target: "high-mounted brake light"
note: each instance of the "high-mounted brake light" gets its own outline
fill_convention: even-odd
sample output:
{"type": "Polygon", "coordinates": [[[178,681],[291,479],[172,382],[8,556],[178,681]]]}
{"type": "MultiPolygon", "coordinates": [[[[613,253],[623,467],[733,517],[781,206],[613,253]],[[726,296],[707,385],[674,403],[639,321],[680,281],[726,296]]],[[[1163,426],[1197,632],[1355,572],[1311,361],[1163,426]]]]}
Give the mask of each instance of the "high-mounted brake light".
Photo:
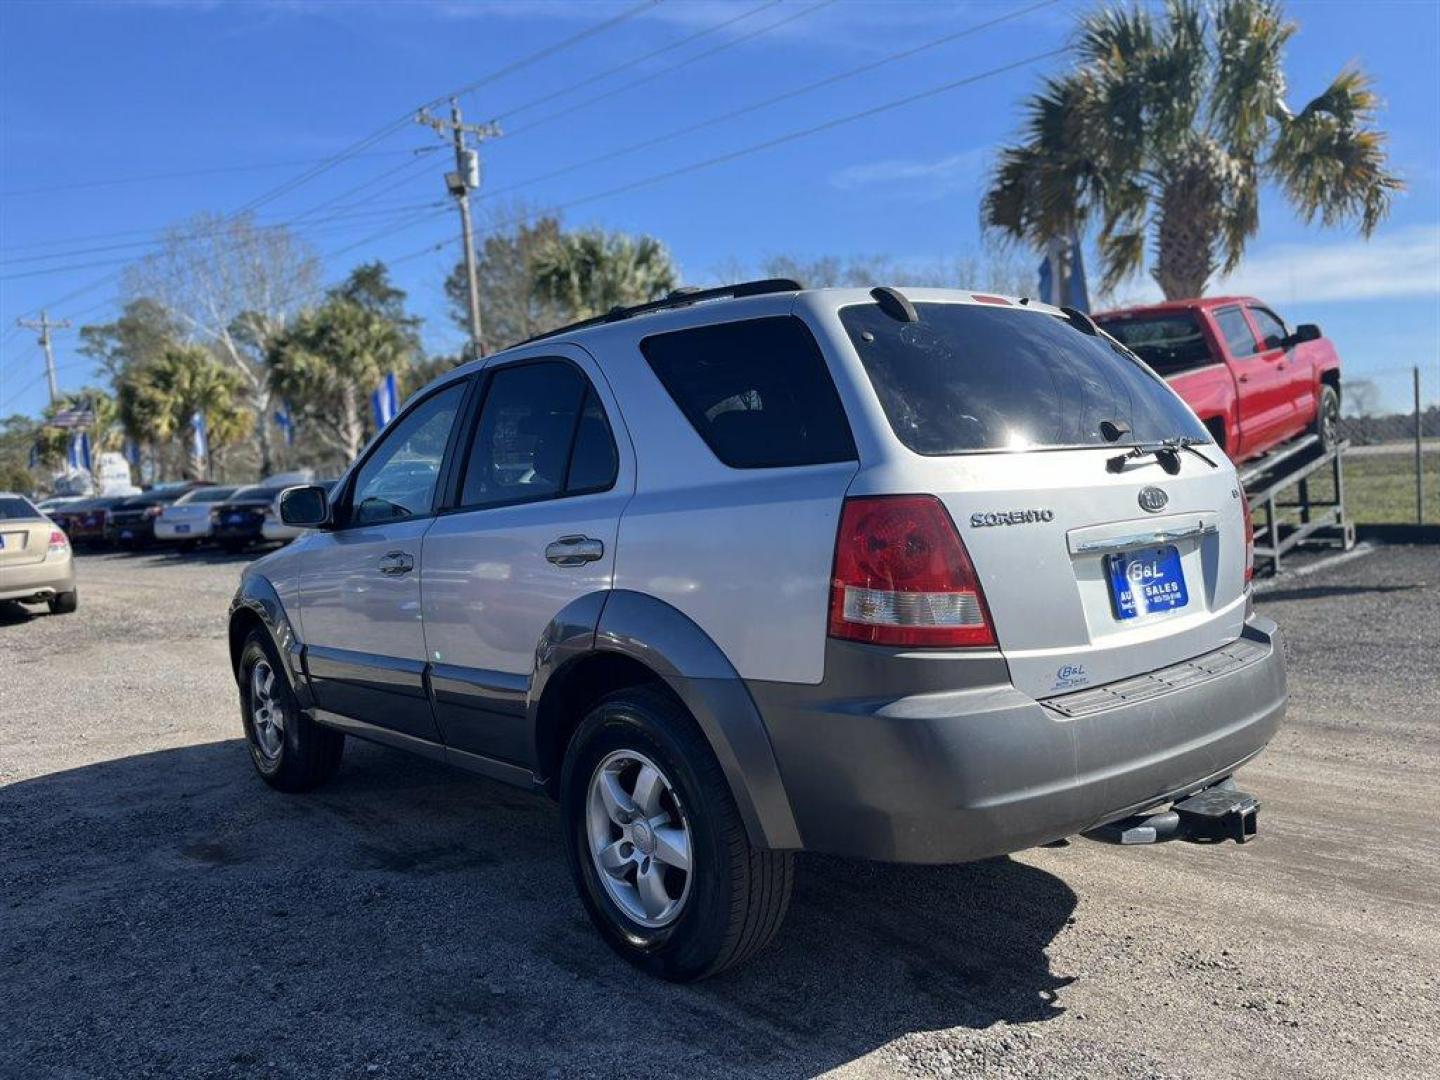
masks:
{"type": "Polygon", "coordinates": [[[1254,560],[1255,552],[1253,515],[1252,508],[1243,484],[1239,488],[1242,507],[1243,521],[1243,531],[1245,548],[1243,581],[1247,587],[1252,582],[1254,574],[1254,560]]]}
{"type": "Polygon", "coordinates": [[[832,637],[887,645],[933,647],[992,647],[997,643],[978,576],[952,520],[940,500],[930,494],[847,498],[843,505],[835,555],[828,630],[832,637]]]}

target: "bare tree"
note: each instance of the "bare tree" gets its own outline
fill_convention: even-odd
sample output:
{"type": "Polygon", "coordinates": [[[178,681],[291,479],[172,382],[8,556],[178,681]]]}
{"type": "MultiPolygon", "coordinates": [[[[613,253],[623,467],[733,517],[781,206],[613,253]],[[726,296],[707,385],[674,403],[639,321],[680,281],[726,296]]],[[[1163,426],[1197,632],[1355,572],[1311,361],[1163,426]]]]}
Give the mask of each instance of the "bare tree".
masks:
{"type": "Polygon", "coordinates": [[[284,227],[259,227],[251,214],[230,217],[204,213],[167,232],[157,252],[125,270],[122,290],[131,298],[151,297],[160,302],[190,338],[210,346],[216,356],[240,375],[255,418],[254,430],[262,475],[273,471],[273,446],[270,422],[272,394],[263,358],[293,312],[318,289],[320,266],[309,246],[284,227]]]}

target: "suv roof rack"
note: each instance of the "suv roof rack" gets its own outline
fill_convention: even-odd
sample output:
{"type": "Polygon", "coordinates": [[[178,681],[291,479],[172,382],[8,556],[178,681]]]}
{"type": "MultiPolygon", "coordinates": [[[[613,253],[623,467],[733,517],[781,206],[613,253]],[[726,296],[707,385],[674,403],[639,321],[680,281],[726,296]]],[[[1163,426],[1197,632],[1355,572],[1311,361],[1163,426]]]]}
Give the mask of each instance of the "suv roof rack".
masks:
{"type": "Polygon", "coordinates": [[[785,292],[801,291],[804,286],[790,278],[769,278],[704,289],[692,286],[674,289],[661,299],[627,307],[616,306],[604,314],[570,324],[533,336],[517,344],[524,345],[581,329],[620,321],[650,312],[686,306],[694,303],[723,298],[739,298],[785,292]]]}

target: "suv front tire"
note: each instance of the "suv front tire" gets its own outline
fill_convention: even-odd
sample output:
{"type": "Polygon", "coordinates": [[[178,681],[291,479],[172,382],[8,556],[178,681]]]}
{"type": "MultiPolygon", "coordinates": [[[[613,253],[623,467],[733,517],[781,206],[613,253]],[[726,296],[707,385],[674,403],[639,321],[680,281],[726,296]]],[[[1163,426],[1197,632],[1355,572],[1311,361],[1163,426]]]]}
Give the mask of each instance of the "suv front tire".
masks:
{"type": "Polygon", "coordinates": [[[602,699],[581,723],[568,745],[561,775],[561,813],[567,857],[586,910],[607,943],[624,958],[646,971],[677,982],[704,978],[746,961],[769,942],[783,921],[793,886],[793,854],[752,848],[722,769],[691,715],[661,686],[643,686],[618,691],[602,699]]]}
{"type": "Polygon", "coordinates": [[[250,756],[257,771],[267,784],[281,791],[298,792],[310,790],[330,780],[338,769],[344,746],[344,734],[319,725],[302,712],[270,638],[259,628],[252,630],[242,646],[238,670],[243,725],[250,756]]]}

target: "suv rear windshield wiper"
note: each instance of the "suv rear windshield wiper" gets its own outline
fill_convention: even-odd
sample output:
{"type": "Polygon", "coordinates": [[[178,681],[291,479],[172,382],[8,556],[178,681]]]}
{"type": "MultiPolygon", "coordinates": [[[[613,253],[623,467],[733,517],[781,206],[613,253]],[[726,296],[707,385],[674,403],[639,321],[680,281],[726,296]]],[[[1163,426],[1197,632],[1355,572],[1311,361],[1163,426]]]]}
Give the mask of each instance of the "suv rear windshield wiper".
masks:
{"type": "Polygon", "coordinates": [[[1214,469],[1219,466],[1196,447],[1204,441],[1188,436],[1181,436],[1150,443],[1138,443],[1132,446],[1124,453],[1107,459],[1107,470],[1116,473],[1121,472],[1129,460],[1153,456],[1165,471],[1171,475],[1178,474],[1180,467],[1179,455],[1181,451],[1189,451],[1214,469]]]}

